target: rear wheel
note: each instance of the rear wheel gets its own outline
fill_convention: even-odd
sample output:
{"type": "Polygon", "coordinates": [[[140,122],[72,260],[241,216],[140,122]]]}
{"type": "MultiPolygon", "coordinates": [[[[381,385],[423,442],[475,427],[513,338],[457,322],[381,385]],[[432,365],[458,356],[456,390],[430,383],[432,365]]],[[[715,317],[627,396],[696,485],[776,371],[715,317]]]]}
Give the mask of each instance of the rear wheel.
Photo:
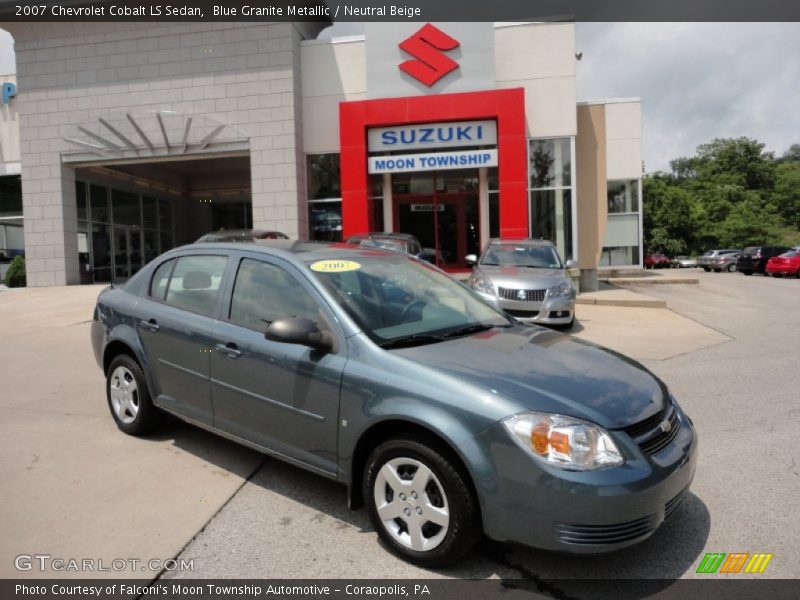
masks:
{"type": "Polygon", "coordinates": [[[751,271],[743,271],[745,270],[741,271],[742,274],[748,276],[752,275],[753,272],[751,271]]]}
{"type": "Polygon", "coordinates": [[[363,481],[363,493],[371,521],[381,540],[391,551],[408,561],[429,567],[444,566],[453,563],[471,551],[481,535],[479,512],[477,502],[470,490],[466,474],[461,472],[448,457],[449,453],[439,444],[422,437],[402,437],[388,440],[375,449],[369,459],[363,481]]]}
{"type": "Polygon", "coordinates": [[[797,279],[800,279],[800,268],[799,267],[796,273],[795,276],[797,279]]]}
{"type": "Polygon", "coordinates": [[[736,265],[734,264],[729,264],[726,268],[727,272],[735,272],[736,270],[736,265]]]}
{"type": "Polygon", "coordinates": [[[113,359],[108,369],[106,387],[108,404],[112,415],[119,429],[130,435],[140,435],[150,432],[158,423],[161,414],[152,403],[144,375],[138,363],[130,355],[122,354],[113,359]]]}

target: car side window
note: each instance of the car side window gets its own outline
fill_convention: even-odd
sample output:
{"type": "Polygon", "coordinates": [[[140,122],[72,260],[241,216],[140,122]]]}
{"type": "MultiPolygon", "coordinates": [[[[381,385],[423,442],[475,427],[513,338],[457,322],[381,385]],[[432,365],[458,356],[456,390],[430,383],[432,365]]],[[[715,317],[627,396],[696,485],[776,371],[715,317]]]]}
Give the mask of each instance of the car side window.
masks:
{"type": "Polygon", "coordinates": [[[229,317],[232,322],[243,326],[261,331],[265,331],[269,324],[279,319],[289,317],[304,317],[315,321],[319,320],[317,303],[296,278],[285,270],[273,264],[246,258],[241,261],[237,274],[231,301],[229,317]]]}
{"type": "Polygon", "coordinates": [[[228,258],[223,256],[193,255],[178,258],[168,284],[165,302],[170,305],[207,316],[214,316],[220,293],[220,287],[228,258]]]}
{"type": "Polygon", "coordinates": [[[166,291],[170,276],[175,265],[175,259],[172,259],[165,262],[157,268],[152,278],[150,288],[150,296],[156,299],[164,301],[166,291]]]}

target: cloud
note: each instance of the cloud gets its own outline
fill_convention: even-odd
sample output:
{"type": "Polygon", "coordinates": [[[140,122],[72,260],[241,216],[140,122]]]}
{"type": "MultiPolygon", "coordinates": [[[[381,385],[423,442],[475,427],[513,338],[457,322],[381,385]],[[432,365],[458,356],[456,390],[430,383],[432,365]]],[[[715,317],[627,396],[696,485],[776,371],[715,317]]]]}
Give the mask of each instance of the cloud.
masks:
{"type": "Polygon", "coordinates": [[[646,170],[666,169],[670,159],[693,154],[697,146],[716,137],[753,137],[766,144],[768,149],[781,153],[791,144],[800,142],[800,61],[800,23],[579,23],[576,27],[576,50],[585,53],[578,67],[578,96],[580,100],[636,96],[642,97],[646,170]]]}

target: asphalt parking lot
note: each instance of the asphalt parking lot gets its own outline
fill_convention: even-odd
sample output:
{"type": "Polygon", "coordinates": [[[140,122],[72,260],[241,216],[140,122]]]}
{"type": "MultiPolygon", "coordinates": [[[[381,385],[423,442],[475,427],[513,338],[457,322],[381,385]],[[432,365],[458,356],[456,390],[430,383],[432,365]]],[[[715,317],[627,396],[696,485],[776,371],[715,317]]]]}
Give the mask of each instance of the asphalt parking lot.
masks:
{"type": "Polygon", "coordinates": [[[92,358],[88,340],[88,321],[97,287],[0,292],[0,310],[11,317],[4,322],[0,358],[4,374],[0,396],[1,511],[0,576],[25,576],[12,568],[14,555],[41,551],[62,556],[180,557],[193,560],[194,570],[167,576],[228,578],[395,577],[609,578],[636,577],[666,579],[692,577],[703,552],[769,552],[775,555],[763,577],[800,578],[800,544],[794,512],[800,489],[800,457],[794,446],[800,411],[797,401],[800,281],[697,272],[700,284],[648,286],[646,294],[665,299],[670,309],[580,306],[577,334],[638,358],[666,381],[696,424],[701,438],[699,465],[692,492],[671,520],[643,544],[611,555],[573,558],[486,541],[458,567],[439,571],[422,570],[396,559],[380,547],[363,511],[347,511],[343,487],[171,420],[153,438],[133,439],[117,432],[105,405],[103,379],[92,358]]]}

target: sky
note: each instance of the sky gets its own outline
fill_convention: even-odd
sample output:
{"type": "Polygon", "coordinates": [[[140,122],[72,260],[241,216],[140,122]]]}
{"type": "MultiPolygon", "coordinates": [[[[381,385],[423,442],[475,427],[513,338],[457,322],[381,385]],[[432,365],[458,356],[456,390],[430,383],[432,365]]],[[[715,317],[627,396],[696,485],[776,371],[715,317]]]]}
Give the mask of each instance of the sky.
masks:
{"type": "MultiPolygon", "coordinates": [[[[577,100],[631,97],[642,98],[645,167],[648,172],[667,169],[672,158],[692,155],[697,146],[716,137],[749,136],[765,143],[768,150],[781,154],[792,144],[800,140],[800,23],[577,23],[576,28],[576,51],[584,53],[577,69],[577,100]]],[[[6,32],[0,31],[0,73],[14,72],[13,41],[6,32]]],[[[339,23],[323,31],[323,37],[361,33],[364,26],[356,23],[339,23]]]]}

